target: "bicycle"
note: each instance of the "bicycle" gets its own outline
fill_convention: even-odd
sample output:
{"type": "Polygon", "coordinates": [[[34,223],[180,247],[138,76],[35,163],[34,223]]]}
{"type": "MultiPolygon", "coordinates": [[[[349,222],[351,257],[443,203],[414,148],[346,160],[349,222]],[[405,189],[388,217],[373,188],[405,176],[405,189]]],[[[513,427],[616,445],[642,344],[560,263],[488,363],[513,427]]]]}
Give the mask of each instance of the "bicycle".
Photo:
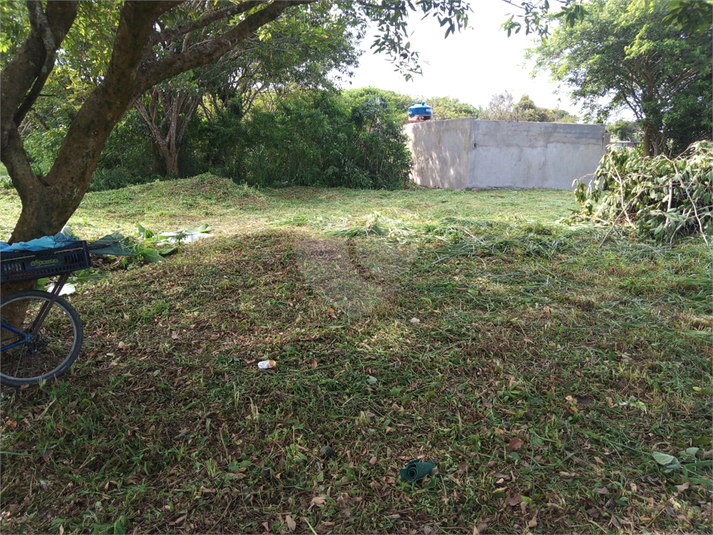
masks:
{"type": "Polygon", "coordinates": [[[35,290],[22,290],[0,297],[0,384],[15,387],[56,379],[68,371],[79,355],[84,340],[82,324],[78,313],[68,301],[59,295],[72,272],[92,266],[86,241],[75,241],[69,245],[37,251],[25,251],[3,252],[0,261],[0,284],[58,276],[51,291],[35,290]]]}

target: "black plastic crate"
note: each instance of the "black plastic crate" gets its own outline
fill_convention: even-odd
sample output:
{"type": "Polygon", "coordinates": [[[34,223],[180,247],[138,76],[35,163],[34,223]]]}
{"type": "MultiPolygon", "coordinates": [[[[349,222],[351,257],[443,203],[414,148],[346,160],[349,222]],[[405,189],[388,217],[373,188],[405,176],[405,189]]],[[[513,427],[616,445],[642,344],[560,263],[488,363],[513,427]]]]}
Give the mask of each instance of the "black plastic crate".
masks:
{"type": "Polygon", "coordinates": [[[91,261],[85,241],[77,241],[62,247],[37,251],[17,251],[0,253],[0,282],[4,283],[9,282],[35,279],[49,277],[64,273],[71,272],[91,267],[91,261]]]}

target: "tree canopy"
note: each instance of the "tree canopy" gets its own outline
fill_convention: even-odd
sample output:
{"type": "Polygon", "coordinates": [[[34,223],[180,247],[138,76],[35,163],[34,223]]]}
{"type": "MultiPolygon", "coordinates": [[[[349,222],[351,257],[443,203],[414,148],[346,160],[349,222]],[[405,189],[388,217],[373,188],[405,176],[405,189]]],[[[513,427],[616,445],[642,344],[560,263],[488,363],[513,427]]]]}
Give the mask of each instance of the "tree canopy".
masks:
{"type": "Polygon", "coordinates": [[[709,14],[707,27],[685,22],[694,20],[696,12],[680,24],[661,22],[672,13],[668,0],[592,0],[584,3],[585,13],[582,20],[568,27],[564,25],[557,26],[550,37],[531,52],[537,59],[537,68],[550,70],[553,78],[570,86],[573,98],[583,104],[590,114],[601,119],[622,108],[630,110],[641,123],[644,134],[644,152],[648,155],[683,151],[691,142],[710,136],[712,108],[711,103],[711,4],[706,4],[709,14]]]}
{"type": "Polygon", "coordinates": [[[515,103],[513,96],[508,90],[503,92],[493,95],[487,107],[480,113],[479,118],[486,120],[513,121],[538,122],[575,122],[579,119],[565,110],[538,107],[528,95],[523,95],[519,101],[515,103]]]}

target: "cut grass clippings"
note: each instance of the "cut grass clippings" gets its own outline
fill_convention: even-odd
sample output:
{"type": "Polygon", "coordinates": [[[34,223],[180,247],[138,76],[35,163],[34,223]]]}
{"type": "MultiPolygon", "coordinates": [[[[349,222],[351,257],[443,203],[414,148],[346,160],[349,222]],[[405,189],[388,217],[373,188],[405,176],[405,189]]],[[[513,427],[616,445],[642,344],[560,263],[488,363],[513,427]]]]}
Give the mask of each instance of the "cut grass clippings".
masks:
{"type": "MultiPolygon", "coordinates": [[[[702,240],[685,240],[675,247],[661,247],[612,234],[600,247],[607,230],[557,223],[575,208],[571,191],[464,192],[411,190],[398,192],[297,189],[253,191],[210,176],[88,195],[70,226],[88,240],[116,229],[130,233],[137,223],[164,232],[209,223],[217,237],[186,245],[166,262],[118,269],[116,263],[105,263],[103,280],[80,286],[70,298],[83,319],[86,339],[82,355],[64,380],[39,387],[2,390],[1,532],[128,533],[359,533],[572,533],[706,533],[711,531],[711,401],[712,255],[702,240]],[[417,458],[434,460],[440,472],[413,484],[399,478],[399,470],[417,458]],[[273,358],[278,367],[263,372],[256,363],[273,358]]],[[[17,199],[7,194],[0,209],[1,229],[11,228],[17,199]]]]}

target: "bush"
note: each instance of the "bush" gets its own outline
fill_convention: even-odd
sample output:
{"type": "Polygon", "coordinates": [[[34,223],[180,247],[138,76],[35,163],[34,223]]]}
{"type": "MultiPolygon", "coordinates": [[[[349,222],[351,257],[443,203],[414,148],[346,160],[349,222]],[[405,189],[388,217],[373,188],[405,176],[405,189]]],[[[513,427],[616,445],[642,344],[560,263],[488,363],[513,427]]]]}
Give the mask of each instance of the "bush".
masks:
{"type": "Polygon", "coordinates": [[[612,149],[603,157],[595,174],[595,179],[588,185],[578,184],[575,194],[586,216],[598,218],[612,224],[627,224],[637,229],[640,234],[651,237],[657,241],[671,243],[678,237],[689,235],[701,235],[707,243],[707,236],[713,235],[713,144],[707,141],[695,142],[675,160],[662,155],[648,159],[635,152],[612,149]]]}
{"type": "Polygon", "coordinates": [[[152,144],[150,132],[138,113],[132,108],[111,133],[100,156],[98,164],[89,187],[89,191],[101,191],[121,188],[131,185],[147,183],[160,179],[163,165],[152,144]]]}
{"type": "Polygon", "coordinates": [[[382,189],[398,189],[407,184],[411,161],[400,126],[389,117],[389,109],[385,102],[367,97],[350,107],[338,94],[327,92],[294,93],[279,102],[275,111],[253,110],[248,118],[243,118],[238,108],[230,105],[210,123],[205,122],[190,135],[190,143],[194,151],[194,157],[206,162],[208,172],[254,186],[287,186],[340,187],[382,189]]]}

